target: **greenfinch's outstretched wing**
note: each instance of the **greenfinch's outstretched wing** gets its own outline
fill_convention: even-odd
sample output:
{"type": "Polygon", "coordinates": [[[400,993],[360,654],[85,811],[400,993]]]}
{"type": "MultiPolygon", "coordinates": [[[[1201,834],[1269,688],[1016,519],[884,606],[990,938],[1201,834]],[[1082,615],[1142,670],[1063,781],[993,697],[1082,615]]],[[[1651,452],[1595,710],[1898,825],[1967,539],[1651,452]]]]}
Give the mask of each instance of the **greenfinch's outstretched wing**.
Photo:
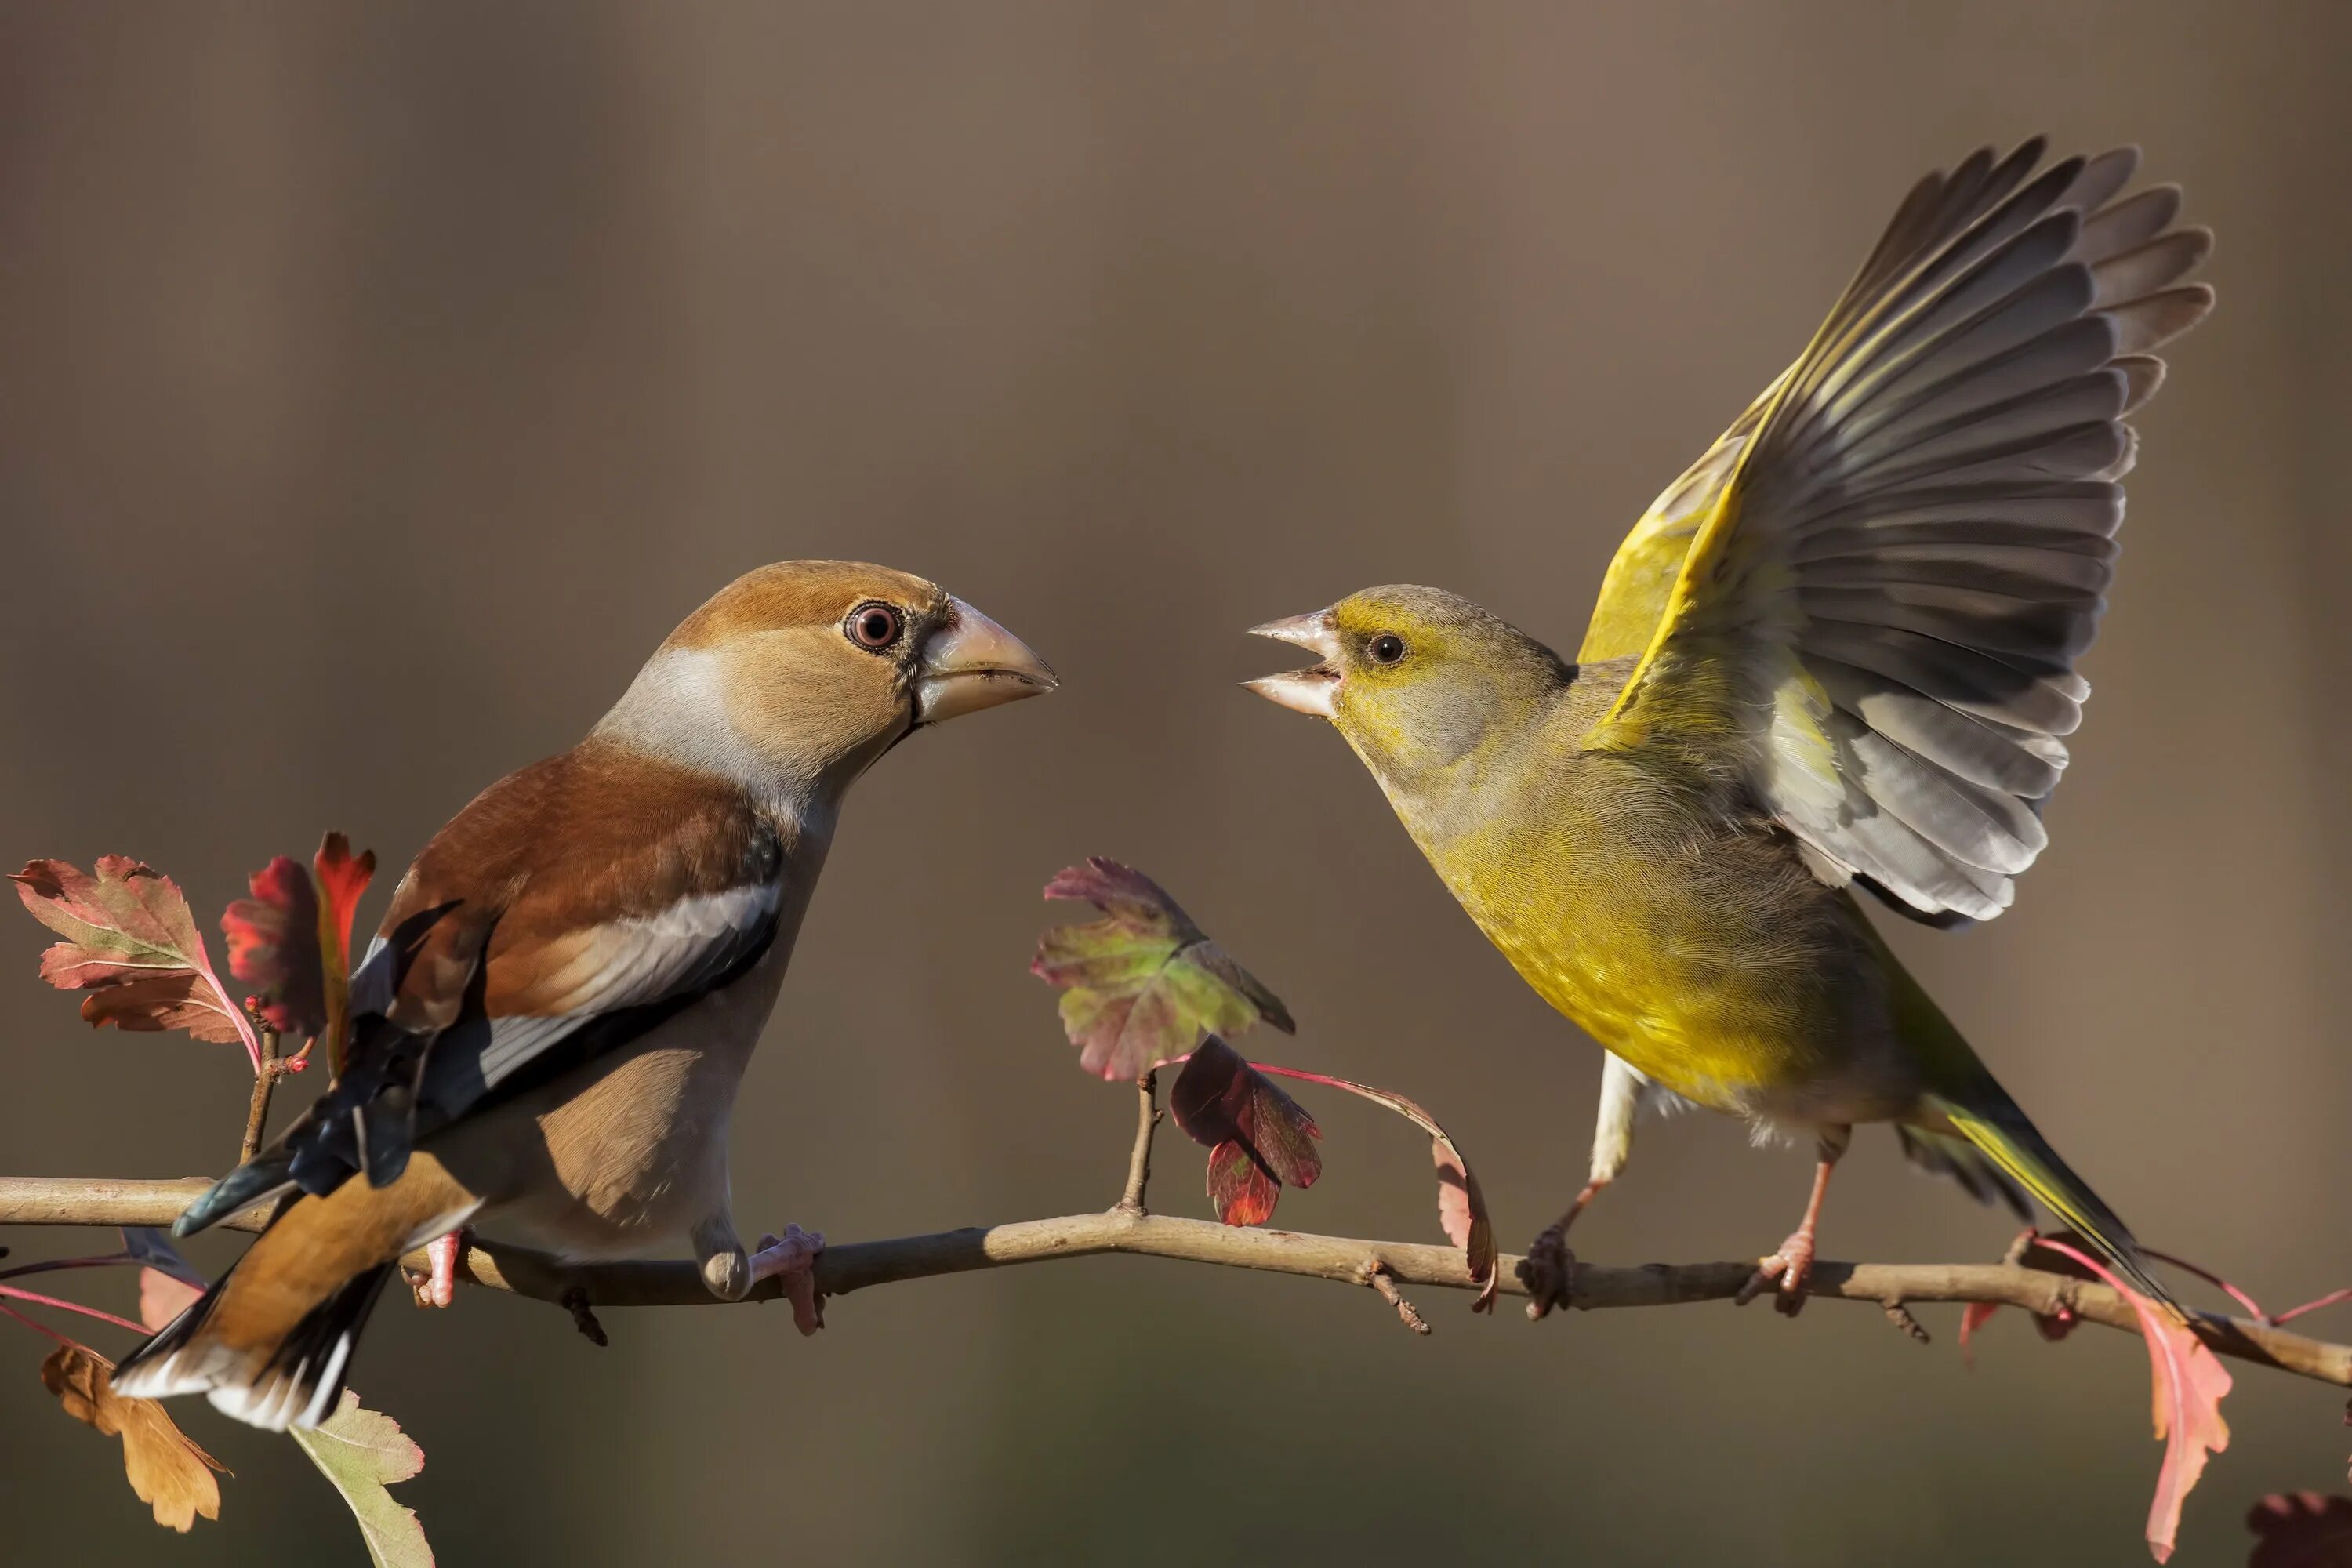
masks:
{"type": "Polygon", "coordinates": [[[1613,555],[1577,658],[1581,664],[1641,655],[1648,648],[1664,615],[1694,536],[1720,498],[1738,464],[1738,457],[1786,378],[1784,374],[1706,451],[1653,502],[1613,555]]]}
{"type": "Polygon", "coordinates": [[[1988,151],[1915,188],[1809,348],[1766,398],[1720,482],[1694,468],[1694,535],[1643,657],[1586,743],[1597,749],[1665,749],[1709,769],[1739,769],[1833,882],[1858,878],[1921,918],[1992,918],[2046,841],[2038,806],[2056,784],[2089,688],[2074,671],[2104,605],[2136,441],[2123,421],[2158,388],[2163,365],[2147,353],[2193,325],[2211,308],[2210,289],[2180,282],[2210,249],[2206,230],[2173,227],[2179,193],[2163,186],[2116,200],[2137,165],[2136,150],[2065,159],[2037,174],[2038,140],[1997,162],[1988,151]]]}

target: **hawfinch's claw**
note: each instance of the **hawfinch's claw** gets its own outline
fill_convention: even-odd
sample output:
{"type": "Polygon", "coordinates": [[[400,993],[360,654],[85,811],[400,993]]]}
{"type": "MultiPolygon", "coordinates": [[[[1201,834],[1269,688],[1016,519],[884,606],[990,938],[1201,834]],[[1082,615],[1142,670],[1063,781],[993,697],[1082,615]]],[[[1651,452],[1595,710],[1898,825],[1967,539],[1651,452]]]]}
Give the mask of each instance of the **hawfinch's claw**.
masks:
{"type": "Polygon", "coordinates": [[[792,1304],[795,1326],[803,1336],[815,1334],[823,1326],[822,1306],[814,1287],[814,1264],[824,1247],[824,1234],[805,1231],[796,1225],[789,1225],[783,1236],[762,1235],[751,1259],[751,1276],[753,1285],[772,1275],[782,1279],[783,1292],[792,1304]]]}
{"type": "Polygon", "coordinates": [[[462,1229],[451,1232],[427,1244],[425,1248],[430,1265],[430,1273],[422,1277],[412,1275],[408,1276],[417,1306],[445,1310],[454,1303],[457,1263],[465,1244],[466,1232],[462,1229]]]}

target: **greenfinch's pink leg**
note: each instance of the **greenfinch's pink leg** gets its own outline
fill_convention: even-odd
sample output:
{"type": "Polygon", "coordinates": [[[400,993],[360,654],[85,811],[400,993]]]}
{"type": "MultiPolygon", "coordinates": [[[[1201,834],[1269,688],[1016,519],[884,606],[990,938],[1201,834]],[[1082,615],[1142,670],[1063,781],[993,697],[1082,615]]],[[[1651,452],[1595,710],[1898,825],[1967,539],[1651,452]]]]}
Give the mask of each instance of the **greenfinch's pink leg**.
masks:
{"type": "Polygon", "coordinates": [[[1809,1201],[1799,1226],[1785,1239],[1776,1253],[1760,1259],[1758,1269],[1734,1300],[1743,1306],[1778,1281],[1777,1309],[1786,1315],[1794,1316],[1802,1305],[1804,1286],[1814,1261],[1819,1220],[1832,1171],[1850,1142],[1850,1128],[1822,1136],[1819,1160],[1809,1201]]]}

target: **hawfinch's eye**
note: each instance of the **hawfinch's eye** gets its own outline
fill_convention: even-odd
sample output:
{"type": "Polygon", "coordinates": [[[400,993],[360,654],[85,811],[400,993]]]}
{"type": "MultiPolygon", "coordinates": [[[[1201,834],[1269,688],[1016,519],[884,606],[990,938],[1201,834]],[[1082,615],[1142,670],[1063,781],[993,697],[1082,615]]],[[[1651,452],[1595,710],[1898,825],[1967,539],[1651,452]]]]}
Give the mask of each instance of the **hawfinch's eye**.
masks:
{"type": "Polygon", "coordinates": [[[1402,638],[1393,634],[1384,634],[1373,638],[1368,646],[1369,656],[1375,662],[1381,665],[1394,665],[1402,659],[1407,647],[1402,638]]]}
{"type": "Polygon", "coordinates": [[[859,605],[851,612],[845,627],[847,637],[858,646],[870,651],[881,651],[892,646],[901,635],[902,620],[898,611],[887,604],[873,602],[859,605]]]}

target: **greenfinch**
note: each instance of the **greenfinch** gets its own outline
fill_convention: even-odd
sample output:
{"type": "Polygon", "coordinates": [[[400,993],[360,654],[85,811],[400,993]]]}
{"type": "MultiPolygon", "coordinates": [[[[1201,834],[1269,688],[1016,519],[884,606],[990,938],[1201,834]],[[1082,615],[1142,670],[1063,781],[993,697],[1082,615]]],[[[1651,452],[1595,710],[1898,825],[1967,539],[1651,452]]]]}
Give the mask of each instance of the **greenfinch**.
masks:
{"type": "Polygon", "coordinates": [[[1569,1224],[1624,1166],[1638,1110],[1678,1099],[1745,1119],[1759,1136],[1811,1136],[1819,1162],[1800,1226],[1759,1265],[1741,1300],[1777,1287],[1784,1310],[1801,1301],[1827,1182],[1856,1123],[1891,1122],[1913,1161],[2025,1212],[2018,1185],[2088,1239],[2137,1290],[2170,1304],[2127,1228],[2059,1156],[1881,939],[1853,889],[1937,926],[1993,919],[2046,842],[2042,806],[2058,782],[2089,689],[2074,669],[2102,614],[2137,439],[2125,422],[2163,379],[2154,351],[2209,313],[2210,289],[2181,281],[2210,252],[2210,233],[2179,226],[2176,186],[2121,195],[2137,167],[2134,149],[2043,164],[2039,139],[2000,159],[1988,150],[1917,184],[1802,354],[1649,510],[1616,552],[1575,662],[1471,603],[1426,586],[1381,586],[1255,631],[1312,649],[1319,664],[1248,683],[1277,704],[1328,719],[1354,749],[1450,891],[1532,987],[1610,1053],[1590,1184],[1530,1252],[1535,1316],[1573,1294],[1569,1224]]]}

